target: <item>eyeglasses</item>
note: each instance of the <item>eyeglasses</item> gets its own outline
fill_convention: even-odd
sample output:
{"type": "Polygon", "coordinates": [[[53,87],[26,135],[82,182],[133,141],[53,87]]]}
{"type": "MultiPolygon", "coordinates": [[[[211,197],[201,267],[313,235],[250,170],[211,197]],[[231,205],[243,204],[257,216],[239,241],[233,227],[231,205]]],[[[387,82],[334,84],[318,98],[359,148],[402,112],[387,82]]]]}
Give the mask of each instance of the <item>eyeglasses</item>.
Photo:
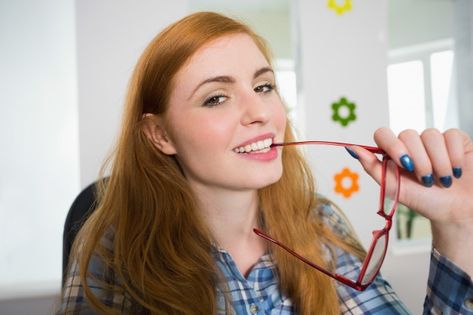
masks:
{"type": "Polygon", "coordinates": [[[382,156],[382,170],[380,186],[379,202],[377,214],[386,220],[384,228],[372,232],[373,238],[366,256],[361,267],[360,273],[355,280],[347,278],[342,275],[332,272],[312,262],[280,242],[274,239],[260,230],[255,228],[254,232],[258,235],[280,247],[303,262],[312,267],[342,283],[360,291],[365,290],[373,281],[378,274],[386,254],[389,238],[389,232],[392,226],[392,218],[397,208],[400,188],[400,169],[384,151],[376,147],[339,142],[315,141],[302,141],[300,142],[276,143],[272,146],[305,145],[317,145],[340,146],[344,147],[357,146],[361,147],[371,152],[382,156]]]}

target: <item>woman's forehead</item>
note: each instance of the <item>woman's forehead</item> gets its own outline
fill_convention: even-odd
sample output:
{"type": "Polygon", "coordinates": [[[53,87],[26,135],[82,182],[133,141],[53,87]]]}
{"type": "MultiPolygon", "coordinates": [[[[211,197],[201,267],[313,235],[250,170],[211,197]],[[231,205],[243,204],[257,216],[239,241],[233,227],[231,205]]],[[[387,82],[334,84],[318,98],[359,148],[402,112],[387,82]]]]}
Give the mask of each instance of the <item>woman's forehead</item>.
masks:
{"type": "Polygon", "coordinates": [[[195,75],[197,79],[204,79],[209,76],[226,75],[232,75],[232,72],[240,72],[249,71],[253,72],[257,69],[269,65],[267,60],[254,41],[248,34],[241,33],[222,36],[205,44],[195,52],[179,71],[177,75],[195,75]]]}

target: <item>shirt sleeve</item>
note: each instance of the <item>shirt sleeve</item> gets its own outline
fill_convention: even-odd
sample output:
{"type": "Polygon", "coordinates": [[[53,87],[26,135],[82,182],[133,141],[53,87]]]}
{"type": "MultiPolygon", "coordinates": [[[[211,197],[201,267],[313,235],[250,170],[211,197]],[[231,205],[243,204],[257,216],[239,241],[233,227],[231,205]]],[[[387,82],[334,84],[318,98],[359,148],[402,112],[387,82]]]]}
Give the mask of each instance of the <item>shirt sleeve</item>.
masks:
{"type": "Polygon", "coordinates": [[[427,293],[424,305],[424,314],[462,314],[473,315],[473,283],[471,277],[462,270],[447,258],[443,256],[435,249],[433,249],[431,255],[430,269],[429,273],[427,293]]]}

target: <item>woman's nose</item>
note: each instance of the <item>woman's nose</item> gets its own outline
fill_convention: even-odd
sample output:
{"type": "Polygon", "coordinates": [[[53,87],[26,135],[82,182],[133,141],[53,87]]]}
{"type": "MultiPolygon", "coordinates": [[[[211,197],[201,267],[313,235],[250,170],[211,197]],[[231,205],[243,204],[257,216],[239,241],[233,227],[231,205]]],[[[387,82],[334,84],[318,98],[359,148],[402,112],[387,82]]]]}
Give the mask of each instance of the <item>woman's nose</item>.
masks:
{"type": "Polygon", "coordinates": [[[248,95],[242,99],[242,123],[244,125],[248,125],[257,123],[264,124],[270,119],[271,115],[271,107],[263,98],[265,97],[253,92],[252,95],[248,95]]]}

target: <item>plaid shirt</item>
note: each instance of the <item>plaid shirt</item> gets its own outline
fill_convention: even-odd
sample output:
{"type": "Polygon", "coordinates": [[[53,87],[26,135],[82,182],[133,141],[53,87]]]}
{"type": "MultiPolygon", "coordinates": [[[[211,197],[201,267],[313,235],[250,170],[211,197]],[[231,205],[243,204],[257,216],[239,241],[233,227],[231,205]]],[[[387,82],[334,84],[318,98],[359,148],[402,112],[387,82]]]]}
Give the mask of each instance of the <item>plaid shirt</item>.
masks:
{"type": "MultiPolygon", "coordinates": [[[[252,269],[246,278],[241,274],[229,253],[224,250],[214,247],[212,254],[218,267],[223,274],[228,292],[224,292],[217,288],[218,315],[226,314],[225,293],[230,297],[233,309],[236,314],[279,314],[283,315],[296,314],[290,299],[282,294],[279,288],[279,282],[276,267],[269,253],[261,257],[252,269]]],[[[424,314],[473,314],[473,282],[467,274],[433,249],[431,259],[427,293],[424,305],[424,314]]],[[[409,314],[407,309],[397,296],[391,287],[379,274],[374,282],[364,291],[360,292],[337,282],[337,290],[342,314],[409,314]]],[[[73,265],[70,271],[64,287],[61,307],[59,313],[68,310],[73,314],[87,315],[96,313],[87,306],[78,274],[77,265],[73,265]]],[[[89,283],[94,292],[104,303],[120,312],[135,314],[140,312],[133,312],[133,302],[126,295],[115,292],[106,291],[90,279],[89,283]]],[[[336,251],[337,259],[336,272],[350,278],[354,278],[360,272],[361,260],[339,249],[336,251]]],[[[319,209],[325,223],[331,226],[338,233],[346,234],[349,229],[340,216],[335,213],[330,206],[326,205],[319,209]]],[[[104,274],[103,267],[93,258],[89,269],[93,275],[107,278],[107,282],[114,283],[113,274],[104,274]]]]}

